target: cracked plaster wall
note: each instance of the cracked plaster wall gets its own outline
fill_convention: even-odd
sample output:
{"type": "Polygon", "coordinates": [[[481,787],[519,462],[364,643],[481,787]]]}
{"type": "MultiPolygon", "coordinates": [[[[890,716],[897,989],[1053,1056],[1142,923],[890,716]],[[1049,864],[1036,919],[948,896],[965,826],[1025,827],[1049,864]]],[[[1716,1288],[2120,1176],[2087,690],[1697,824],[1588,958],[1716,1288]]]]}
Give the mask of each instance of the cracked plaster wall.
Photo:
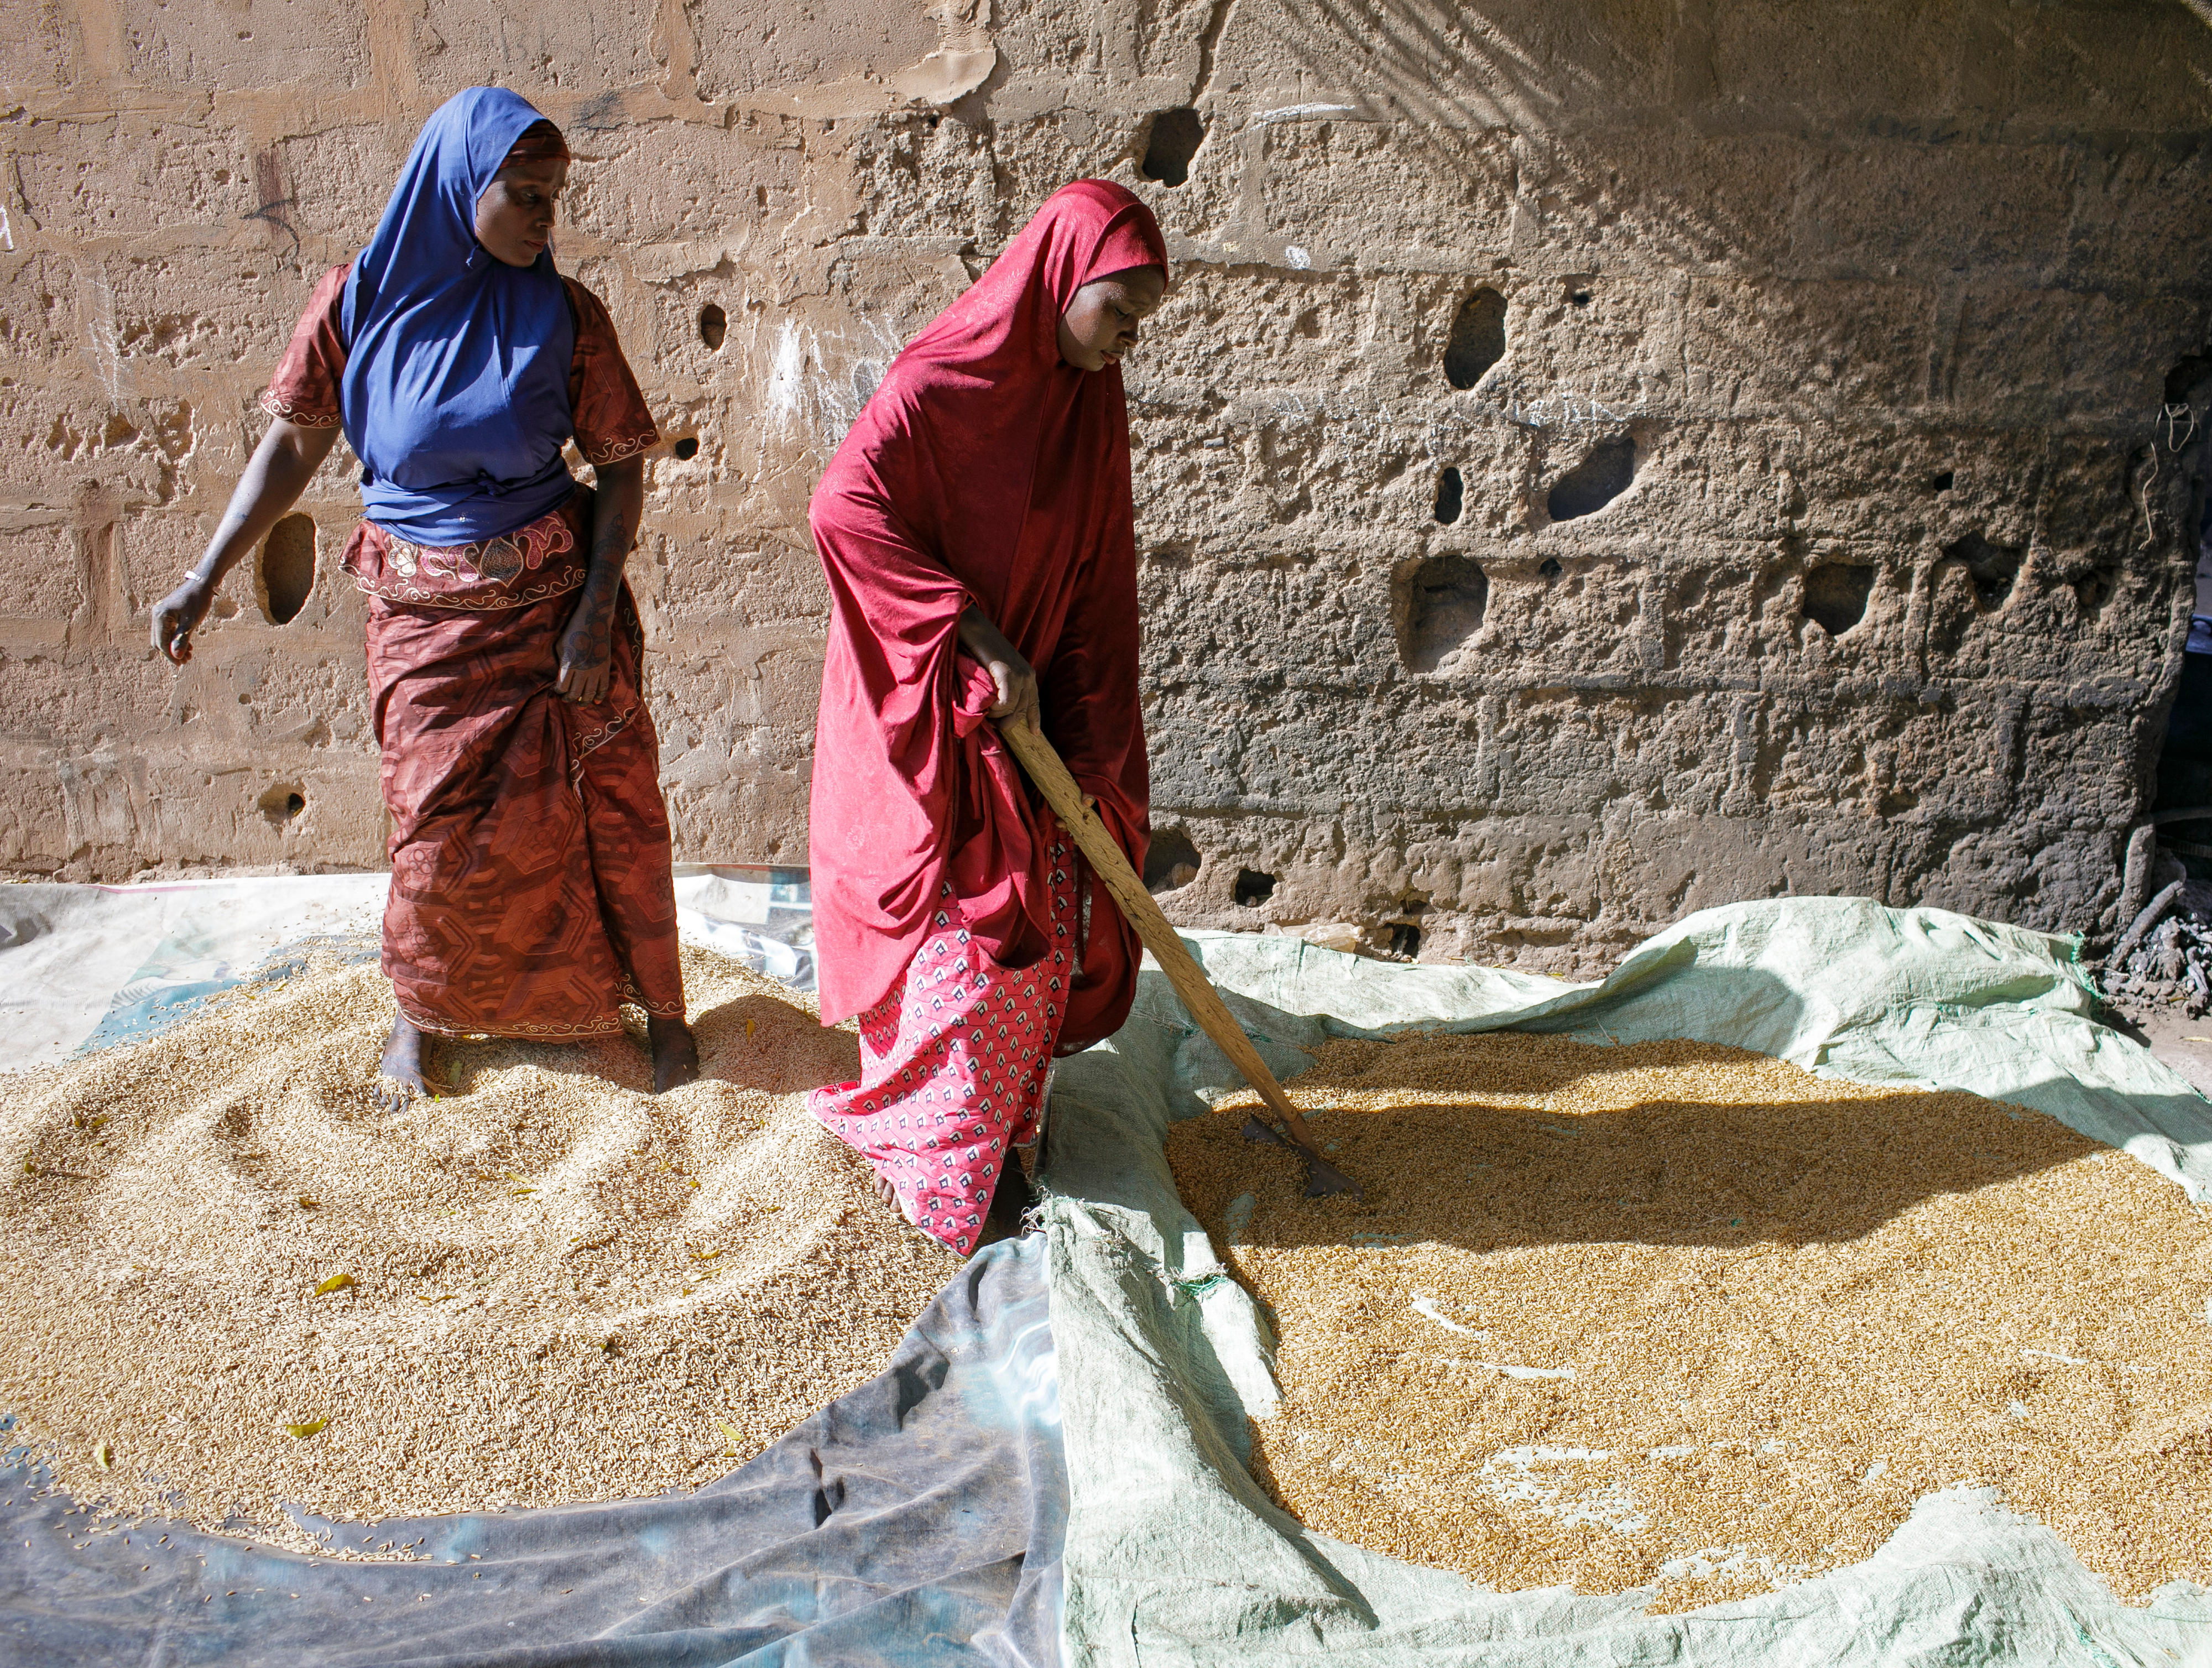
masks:
{"type": "Polygon", "coordinates": [[[198,553],[262,425],[253,402],[310,288],[370,227],[420,120],[476,80],[516,86],[568,129],[576,160],[562,264],[610,304],[672,441],[649,461],[651,504],[633,569],[681,856],[799,863],[825,594],[802,527],[813,477],[896,349],[1066,179],[1099,173],[1133,185],[1159,210],[1177,289],[1129,366],[1157,826],[1202,860],[1166,901],[1186,923],[1313,932],[1569,971],[1605,961],[1680,911],[1781,891],[1868,892],[2047,927],[2110,931],[2185,632],[2210,282],[2212,43],[2181,3],[1870,0],[1843,6],[1483,0],[659,0],[629,9],[449,0],[27,0],[0,13],[0,867],[106,880],[192,867],[381,867],[384,832],[362,679],[360,603],[334,562],[357,510],[343,447],[302,506],[319,569],[304,610],[273,624],[241,569],[181,673],[143,641],[149,605],[198,553]],[[1155,117],[1194,108],[1204,131],[1178,186],[1144,177],[1155,117]],[[1453,321],[1479,289],[1504,353],[1454,346],[1453,321]],[[1588,514],[1576,480],[1633,469],[1625,490],[1588,514]]]}

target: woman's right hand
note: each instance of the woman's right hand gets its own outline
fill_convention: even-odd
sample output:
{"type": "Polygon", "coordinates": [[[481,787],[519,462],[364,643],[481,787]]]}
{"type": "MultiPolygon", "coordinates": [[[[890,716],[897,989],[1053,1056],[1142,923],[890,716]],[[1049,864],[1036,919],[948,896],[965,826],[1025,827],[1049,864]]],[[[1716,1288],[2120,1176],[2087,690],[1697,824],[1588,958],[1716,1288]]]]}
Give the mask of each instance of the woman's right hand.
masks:
{"type": "Polygon", "coordinates": [[[1032,728],[1040,728],[1041,704],[1036,673],[1026,660],[979,609],[971,605],[962,614],[958,628],[959,642],[969,654],[990,673],[1000,697],[988,714],[995,721],[1026,722],[1032,728]]]}
{"type": "Polygon", "coordinates": [[[156,605],[152,612],[152,645],[177,666],[188,662],[191,654],[191,633],[201,624],[212,604],[215,588],[213,583],[194,574],[156,605]]]}
{"type": "Polygon", "coordinates": [[[185,581],[155,606],[151,619],[153,647],[179,666],[191,659],[191,634],[204,620],[226,575],[258,545],[291,508],[332,449],[341,431],[337,428],[307,428],[279,417],[262,437],[203,557],[185,581]]]}

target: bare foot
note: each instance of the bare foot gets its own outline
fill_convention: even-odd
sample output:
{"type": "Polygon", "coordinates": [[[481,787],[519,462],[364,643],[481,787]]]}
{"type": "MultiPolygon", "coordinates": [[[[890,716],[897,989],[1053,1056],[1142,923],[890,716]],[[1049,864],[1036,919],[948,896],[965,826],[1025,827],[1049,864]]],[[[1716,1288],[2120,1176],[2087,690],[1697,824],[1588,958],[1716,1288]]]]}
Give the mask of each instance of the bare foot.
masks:
{"type": "Polygon", "coordinates": [[[896,1189],[890,1180],[880,1173],[871,1171],[871,1178],[875,1192],[883,1203],[895,1211],[902,1212],[896,1189]]]}
{"type": "Polygon", "coordinates": [[[392,1113],[404,1109],[418,1093],[434,1093],[441,1086],[428,1075],[424,1062],[427,1042],[424,1035],[402,1014],[395,1018],[380,1066],[372,1097],[380,1109],[392,1113]]]}
{"type": "Polygon", "coordinates": [[[688,1024],[679,1017],[665,1018],[648,1015],[648,1041],[653,1060],[654,1093],[659,1093],[696,1080],[700,1072],[696,1037],[688,1024]]]}

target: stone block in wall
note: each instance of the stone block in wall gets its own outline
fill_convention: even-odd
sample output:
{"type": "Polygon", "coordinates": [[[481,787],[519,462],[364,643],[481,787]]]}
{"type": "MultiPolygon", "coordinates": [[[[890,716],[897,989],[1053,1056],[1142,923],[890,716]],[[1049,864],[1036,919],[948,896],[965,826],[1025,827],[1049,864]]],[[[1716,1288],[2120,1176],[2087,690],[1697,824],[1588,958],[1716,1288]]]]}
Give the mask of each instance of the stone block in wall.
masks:
{"type": "MultiPolygon", "coordinates": [[[[1121,94],[1073,105],[1066,88],[1021,119],[1022,142],[1013,146],[994,143],[992,132],[964,121],[959,136],[945,134],[961,116],[947,115],[936,148],[916,152],[917,170],[952,166],[932,193],[950,199],[940,212],[983,244],[1000,244],[1024,223],[1018,204],[1040,201],[1073,177],[1130,178],[1144,154],[1144,140],[1157,111],[1121,94]],[[961,149],[948,154],[944,146],[948,137],[961,149]]],[[[1218,185],[1212,170],[1222,151],[1210,138],[1200,147],[1185,184],[1175,189],[1187,237],[1212,223],[1204,209],[1218,185]]],[[[890,194],[895,202],[915,193],[912,186],[890,194]]]]}
{"type": "Polygon", "coordinates": [[[1490,380],[1514,422],[1550,429],[1560,427],[1602,433],[1653,413],[1698,409],[1694,393],[1684,386],[1685,345],[1681,285],[1671,278],[1648,279],[1571,272],[1497,278],[1491,284],[1506,297],[1505,355],[1490,380]]]}
{"type": "Polygon", "coordinates": [[[141,254],[111,254],[87,265],[86,286],[95,304],[95,329],[112,333],[118,375],[145,389],[191,387],[175,380],[180,374],[258,374],[265,380],[289,343],[296,318],[321,271],[282,270],[270,250],[187,246],[141,254]]]}
{"type": "Polygon", "coordinates": [[[1800,177],[1787,219],[1791,238],[1790,260],[1875,281],[1901,272],[1925,281],[1954,281],[1960,272],[2031,284],[2060,268],[2065,258],[2080,159],[2070,151],[2046,144],[1990,143],[1956,136],[1942,143],[1900,135],[1863,137],[1845,153],[1832,147],[1800,177]]]}
{"type": "MultiPolygon", "coordinates": [[[[487,78],[517,88],[556,88],[567,96],[602,97],[662,79],[666,47],[657,40],[662,18],[658,8],[644,6],[604,8],[574,0],[427,0],[412,30],[417,68],[426,88],[440,100],[487,78]]],[[[588,130],[594,123],[589,105],[571,125],[588,130]]]]}
{"type": "Polygon", "coordinates": [[[1935,295],[1920,284],[1834,279],[1790,281],[1707,277],[1692,279],[1683,308],[1684,398],[1696,407],[1720,416],[1834,421],[1845,411],[1910,409],[1922,402],[1933,340],[1935,295]]]}
{"type": "Polygon", "coordinates": [[[2212,222],[2212,143],[2199,122],[2166,134],[2100,134],[2072,147],[2074,197],[2068,227],[2069,257],[2053,281],[2081,287],[2186,283],[2192,278],[2177,255],[2175,228],[2212,222]],[[2141,211],[2146,202],[2159,204],[2155,213],[2141,211]]]}
{"type": "Polygon", "coordinates": [[[226,239],[260,206],[252,168],[252,142],[244,131],[226,123],[192,119],[181,110],[171,120],[141,114],[29,117],[10,136],[15,183],[28,225],[46,241],[195,234],[203,240],[226,239]]]}
{"type": "MultiPolygon", "coordinates": [[[[584,236],[642,255],[661,244],[684,245],[693,262],[710,271],[721,259],[744,253],[766,231],[771,242],[759,257],[772,261],[773,228],[794,209],[806,162],[802,152],[774,143],[779,126],[771,118],[765,135],[759,125],[728,130],[702,123],[663,119],[603,127],[575,135],[569,201],[574,229],[584,236]]],[[[781,125],[797,127],[797,119],[787,118],[781,125]]]]}
{"type": "MultiPolygon", "coordinates": [[[[1179,269],[1176,287],[1147,326],[1141,369],[1133,362],[1127,380],[1132,399],[1142,402],[1156,397],[1184,402],[1255,401],[1278,389],[1306,393],[1344,374],[1348,355],[1374,326],[1376,292],[1354,276],[1218,265],[1210,261],[1194,261],[1179,269]]],[[[1224,432],[1217,423],[1197,441],[1224,432]]]]}
{"type": "Polygon", "coordinates": [[[194,447],[196,417],[189,400],[106,393],[97,381],[85,378],[52,382],[18,381],[0,388],[0,431],[15,438],[13,447],[0,447],[0,494],[41,506],[94,497],[112,497],[126,502],[167,502],[179,490],[179,467],[194,447]]]}
{"type": "Polygon", "coordinates": [[[372,69],[368,9],[364,0],[240,0],[215,12],[163,3],[161,0],[118,0],[111,17],[88,17],[82,26],[88,32],[106,27],[118,32],[130,75],[145,82],[202,92],[224,92],[301,82],[328,90],[347,90],[367,84],[372,69]]]}
{"type": "Polygon", "coordinates": [[[784,100],[830,88],[847,95],[829,103],[822,113],[832,118],[887,102],[880,94],[869,99],[864,89],[871,82],[878,87],[939,49],[943,35],[924,0],[900,0],[879,7],[828,9],[800,15],[774,0],[731,0],[702,10],[695,19],[697,89],[703,99],[757,100],[780,93],[784,100]]]}
{"type": "Polygon", "coordinates": [[[2040,420],[2148,423],[2158,415],[2166,374],[2202,338],[2202,301],[2172,294],[2119,297],[2094,291],[1972,286],[1965,290],[1936,392],[1957,411],[1991,423],[2017,425],[2040,420]]]}
{"type": "Polygon", "coordinates": [[[59,6],[14,6],[0,12],[0,84],[27,90],[58,88],[67,83],[70,58],[68,21],[59,6]]]}
{"type": "Polygon", "coordinates": [[[304,246],[296,265],[310,286],[328,267],[349,259],[374,231],[410,149],[410,137],[380,122],[348,119],[328,125],[312,125],[279,137],[256,161],[268,174],[257,181],[270,201],[266,225],[295,233],[304,246]]]}
{"type": "MultiPolygon", "coordinates": [[[[88,606],[88,564],[81,546],[83,534],[54,514],[0,523],[0,615],[11,626],[19,621],[65,624],[88,606]]],[[[40,634],[27,640],[41,641],[40,634]]]]}
{"type": "Polygon", "coordinates": [[[82,338],[77,297],[78,270],[74,262],[49,252],[0,255],[0,374],[11,381],[50,374],[52,366],[77,352],[82,338]]]}
{"type": "Polygon", "coordinates": [[[1424,264],[1452,260],[1481,268],[1508,253],[1514,172],[1510,136],[1504,131],[1432,129],[1304,113],[1310,105],[1301,102],[1256,113],[1242,217],[1282,245],[1286,265],[1323,268],[1389,260],[1398,251],[1416,251],[1424,264]]]}

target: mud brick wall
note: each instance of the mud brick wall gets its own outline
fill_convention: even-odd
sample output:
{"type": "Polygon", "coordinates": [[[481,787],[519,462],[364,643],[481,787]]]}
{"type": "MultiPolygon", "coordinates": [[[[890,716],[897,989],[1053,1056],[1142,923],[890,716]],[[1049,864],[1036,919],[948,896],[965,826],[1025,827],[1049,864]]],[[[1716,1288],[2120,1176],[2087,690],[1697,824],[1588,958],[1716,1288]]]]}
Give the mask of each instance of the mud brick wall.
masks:
{"type": "Polygon", "coordinates": [[[0,868],[100,880],[218,866],[380,867],[383,837],[356,597],[335,566],[356,510],[343,448],[176,673],[145,648],[144,612],[201,549],[264,423],[252,404],[314,279],[366,237],[415,127],[451,91],[487,79],[522,88],[567,128],[578,156],[558,258],[607,299],[666,432],[633,578],[647,624],[666,783],[684,858],[800,862],[824,594],[802,524],[811,480],[902,339],[965,287],[1048,192],[1081,173],[1122,180],[1158,207],[1178,284],[1130,367],[1159,881],[1182,922],[1291,931],[1380,950],[1587,970],[1690,908],[1785,891],[1865,892],[2056,928],[2112,929],[2125,834],[2146,803],[2188,614],[2212,289],[2212,30],[2179,0],[1843,4],[1225,0],[465,4],[455,0],[24,0],[0,15],[0,868]]]}

